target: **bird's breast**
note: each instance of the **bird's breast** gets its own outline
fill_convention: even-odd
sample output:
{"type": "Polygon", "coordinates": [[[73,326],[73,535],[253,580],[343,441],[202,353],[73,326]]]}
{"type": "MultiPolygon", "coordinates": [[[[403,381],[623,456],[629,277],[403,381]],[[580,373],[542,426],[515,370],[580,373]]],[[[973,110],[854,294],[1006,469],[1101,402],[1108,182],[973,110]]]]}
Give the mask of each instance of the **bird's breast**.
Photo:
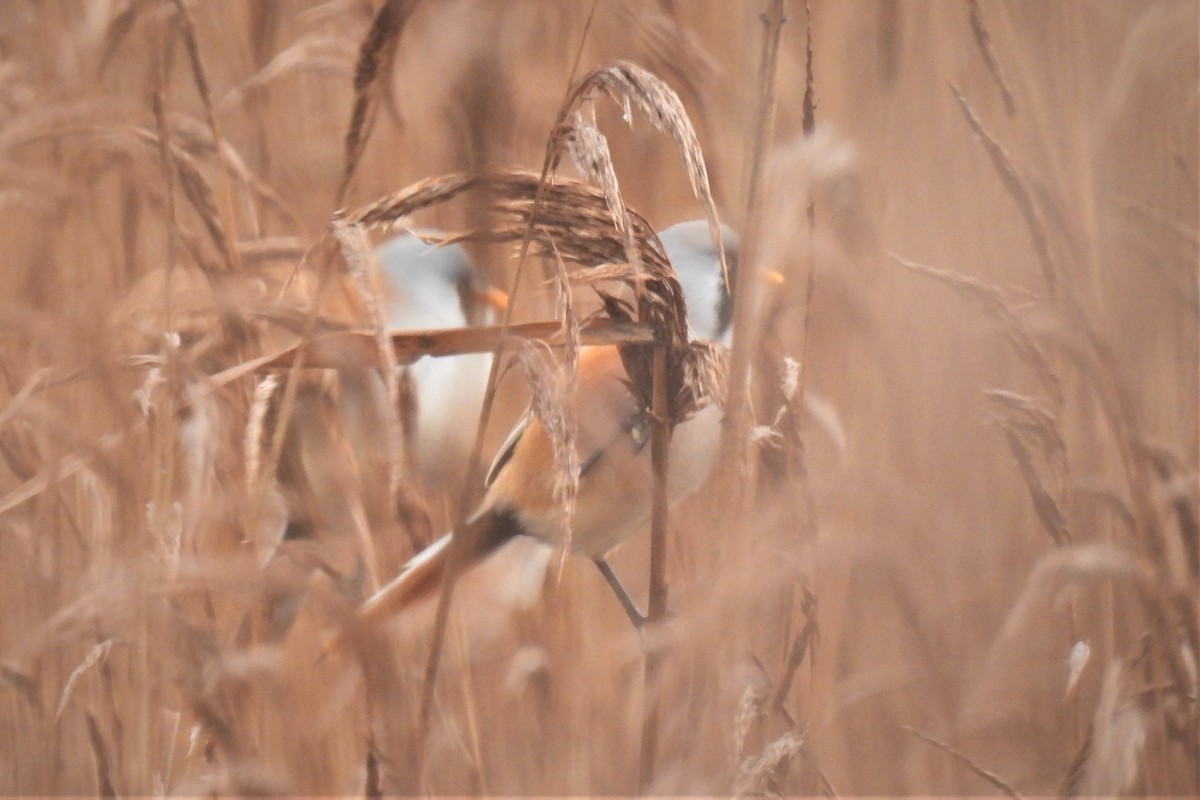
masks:
{"type": "MultiPolygon", "coordinates": [[[[574,419],[576,452],[582,468],[570,526],[572,550],[590,557],[601,557],[647,524],[651,511],[654,483],[645,415],[624,382],[625,374],[615,347],[594,347],[581,352],[576,392],[568,400],[574,419]]],[[[550,543],[561,542],[568,528],[563,492],[562,442],[555,442],[537,419],[531,421],[487,495],[485,506],[512,508],[529,534],[550,543]]],[[[674,430],[669,461],[668,493],[673,503],[699,486],[712,468],[719,438],[719,410],[709,406],[674,430]]]]}

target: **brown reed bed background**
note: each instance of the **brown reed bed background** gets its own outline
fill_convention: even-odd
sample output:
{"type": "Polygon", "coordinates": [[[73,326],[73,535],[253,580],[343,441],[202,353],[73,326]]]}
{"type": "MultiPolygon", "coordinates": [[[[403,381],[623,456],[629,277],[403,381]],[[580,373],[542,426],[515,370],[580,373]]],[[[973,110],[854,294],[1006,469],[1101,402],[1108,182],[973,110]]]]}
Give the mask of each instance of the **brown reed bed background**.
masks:
{"type": "MultiPolygon", "coordinates": [[[[0,399],[0,792],[7,794],[435,794],[1194,795],[1200,791],[1198,437],[1198,4],[1194,2],[598,2],[443,3],[130,1],[34,3],[0,5],[0,399]],[[664,568],[673,616],[663,635],[639,639],[590,566],[567,558],[531,603],[511,600],[511,552],[459,581],[444,630],[430,607],[355,640],[356,657],[318,655],[349,617],[352,596],[337,580],[365,552],[379,580],[460,516],[460,487],[424,487],[403,449],[403,385],[378,366],[388,350],[365,228],[410,203],[417,223],[459,232],[494,284],[509,288],[527,236],[530,253],[511,322],[558,320],[592,310],[591,290],[562,282],[556,254],[572,269],[656,255],[641,229],[705,215],[701,162],[719,215],[743,233],[742,285],[766,266],[786,277],[739,304],[733,374],[748,368],[753,382],[728,471],[670,514],[664,568]],[[618,103],[600,96],[559,117],[579,80],[620,61],[639,66],[608,76],[618,103]],[[314,537],[278,547],[285,500],[311,510],[314,537]],[[287,637],[271,636],[262,611],[291,597],[302,601],[287,637]],[[434,630],[444,632],[437,683],[421,705],[434,630]],[[453,174],[509,187],[447,197],[453,174]],[[537,189],[550,152],[563,190],[537,189]],[[317,343],[285,362],[266,360],[301,340],[317,343]],[[623,236],[604,206],[628,209],[623,236]]],[[[552,413],[559,374],[529,358],[501,381],[479,453],[488,459],[533,391],[552,413]]],[[[648,592],[649,532],[628,542],[615,561],[640,598],[648,592]]],[[[598,332],[563,324],[566,351],[598,332]]],[[[438,347],[490,346],[449,334],[438,347]]]]}

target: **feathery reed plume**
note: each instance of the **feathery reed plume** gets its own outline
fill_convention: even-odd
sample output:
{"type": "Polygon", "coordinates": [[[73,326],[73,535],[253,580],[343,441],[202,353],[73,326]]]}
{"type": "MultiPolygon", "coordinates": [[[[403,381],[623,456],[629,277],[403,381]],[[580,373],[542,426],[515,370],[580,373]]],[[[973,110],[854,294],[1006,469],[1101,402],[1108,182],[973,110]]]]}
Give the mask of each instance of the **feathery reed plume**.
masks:
{"type": "Polygon", "coordinates": [[[344,142],[344,169],[336,197],[336,204],[340,206],[344,202],[374,124],[380,82],[390,69],[394,60],[399,38],[409,18],[418,4],[418,0],[385,0],[373,20],[368,33],[361,46],[354,74],[354,106],[344,142]]]}
{"type": "Polygon", "coordinates": [[[770,796],[779,792],[782,778],[786,774],[792,759],[805,747],[805,740],[802,735],[789,731],[766,746],[757,757],[748,757],[741,765],[733,783],[733,795],[737,797],[758,796],[770,796]]]}

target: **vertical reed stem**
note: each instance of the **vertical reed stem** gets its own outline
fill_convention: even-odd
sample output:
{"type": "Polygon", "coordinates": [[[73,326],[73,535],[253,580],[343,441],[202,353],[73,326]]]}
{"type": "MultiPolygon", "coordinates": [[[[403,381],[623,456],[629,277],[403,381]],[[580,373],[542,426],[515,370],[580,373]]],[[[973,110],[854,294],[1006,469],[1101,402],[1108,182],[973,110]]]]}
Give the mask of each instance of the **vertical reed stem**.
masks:
{"type": "MultiPolygon", "coordinates": [[[[737,508],[741,479],[744,474],[749,410],[747,391],[754,332],[754,313],[757,306],[762,281],[742,280],[734,299],[733,346],[730,363],[728,393],[718,464],[717,496],[725,512],[737,508]]],[[[773,122],[778,57],[785,14],[785,0],[772,0],[769,11],[760,14],[764,24],[763,47],[759,72],[759,100],[756,112],[744,228],[742,270],[749,275],[755,268],[759,240],[758,221],[761,216],[761,175],[773,122]]]]}
{"type": "MultiPolygon", "coordinates": [[[[665,578],[667,535],[669,516],[668,485],[669,452],[672,429],[667,393],[667,356],[665,347],[658,345],[654,351],[652,401],[653,430],[651,444],[651,457],[654,482],[651,527],[650,582],[648,613],[648,624],[653,625],[665,618],[667,606],[667,586],[665,578]]],[[[655,686],[661,663],[661,655],[657,650],[647,653],[644,666],[644,710],[640,756],[639,787],[643,793],[649,788],[653,776],[659,725],[659,706],[655,686]]]]}

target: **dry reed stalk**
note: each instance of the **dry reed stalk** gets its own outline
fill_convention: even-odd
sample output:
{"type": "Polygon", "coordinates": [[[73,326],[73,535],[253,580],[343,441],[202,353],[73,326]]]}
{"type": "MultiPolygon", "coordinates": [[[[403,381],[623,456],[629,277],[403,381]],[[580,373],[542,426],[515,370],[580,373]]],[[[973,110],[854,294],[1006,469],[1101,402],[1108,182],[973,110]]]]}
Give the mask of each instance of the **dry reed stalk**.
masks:
{"type": "Polygon", "coordinates": [[[35,371],[7,401],[0,411],[0,427],[4,426],[18,414],[22,407],[28,403],[33,395],[50,382],[53,371],[48,367],[44,367],[35,371]]]}
{"type": "MultiPolygon", "coordinates": [[[[500,326],[480,326],[472,328],[401,332],[389,334],[390,346],[397,364],[408,364],[420,358],[491,352],[499,341],[540,341],[551,347],[569,349],[571,341],[562,334],[562,323],[551,321],[514,324],[505,333],[500,326]]],[[[375,351],[375,335],[364,331],[341,331],[320,335],[222,372],[218,377],[224,382],[257,370],[291,367],[303,361],[304,369],[346,368],[371,364],[375,351]]],[[[620,319],[593,318],[580,322],[578,343],[585,346],[606,345],[645,344],[653,341],[653,334],[647,325],[620,319]]]]}
{"type": "MultiPolygon", "coordinates": [[[[809,361],[810,323],[815,287],[816,259],[815,237],[816,215],[816,198],[810,194],[806,207],[806,216],[810,257],[802,307],[800,359],[796,366],[794,381],[788,376],[784,381],[784,406],[790,419],[785,440],[788,444],[805,505],[806,515],[805,534],[815,538],[817,530],[815,502],[806,461],[804,442],[800,432],[801,411],[806,405],[806,367],[809,361]]],[[[811,2],[805,0],[805,82],[802,129],[806,138],[812,138],[816,132],[813,56],[813,31],[811,2]]]]}
{"type": "MultiPolygon", "coordinates": [[[[1023,481],[1028,490],[1037,516],[1057,547],[1068,546],[1073,539],[1067,517],[1062,509],[1065,491],[1064,486],[1068,472],[1067,449],[1054,414],[1039,405],[1037,401],[1008,391],[994,390],[986,393],[989,398],[1008,412],[998,419],[1004,431],[1007,444],[1016,462],[1023,481]],[[1025,441],[1028,437],[1039,445],[1043,455],[1058,483],[1056,493],[1047,488],[1033,462],[1032,455],[1025,441]]],[[[1072,630],[1072,641],[1076,638],[1072,630]]]]}
{"type": "Polygon", "coordinates": [[[257,488],[261,465],[264,426],[272,397],[278,384],[278,377],[274,375],[266,375],[256,382],[245,431],[243,450],[243,459],[245,466],[245,481],[247,493],[251,493],[257,488]]]}
{"type": "MultiPolygon", "coordinates": [[[[789,466],[794,473],[804,505],[805,523],[801,530],[812,547],[816,547],[818,539],[818,522],[815,498],[808,467],[805,443],[801,430],[802,415],[807,407],[806,380],[809,359],[811,315],[815,290],[816,260],[816,197],[811,192],[807,199],[805,214],[807,225],[809,261],[802,304],[800,359],[793,372],[789,363],[785,363],[785,373],[781,382],[783,401],[775,427],[783,431],[789,466]]],[[[805,620],[803,628],[793,641],[773,705],[776,710],[783,710],[792,682],[804,659],[808,654],[810,669],[815,667],[816,649],[821,637],[818,614],[817,576],[815,572],[800,585],[802,594],[801,607],[805,620]]],[[[802,129],[806,139],[812,140],[816,132],[816,116],[813,33],[813,14],[811,2],[805,0],[805,89],[802,103],[803,115],[802,129]]],[[[828,784],[813,756],[816,772],[828,784]]],[[[807,700],[812,701],[811,680],[807,700]]],[[[814,558],[814,571],[820,559],[814,558]]]]}
{"type": "Polygon", "coordinates": [[[237,247],[243,263],[251,267],[255,266],[256,262],[263,261],[283,260],[298,261],[303,255],[306,249],[299,238],[291,236],[272,236],[249,240],[244,240],[238,243],[237,247]]]}
{"type": "MultiPolygon", "coordinates": [[[[305,364],[306,350],[300,348],[295,359],[289,365],[271,439],[268,459],[264,465],[259,493],[265,493],[266,488],[275,477],[286,440],[301,383],[302,370],[305,364]]],[[[322,257],[317,280],[310,306],[304,318],[300,341],[305,342],[311,339],[317,326],[320,303],[334,274],[333,245],[326,239],[308,250],[297,266],[297,271],[305,267],[314,252],[320,249],[322,257]]],[[[241,369],[249,363],[266,363],[261,358],[250,361],[234,369],[241,369]]]]}
{"type": "MultiPolygon", "coordinates": [[[[667,614],[666,553],[667,548],[669,452],[672,429],[668,391],[668,350],[660,345],[653,350],[653,359],[651,464],[654,480],[651,521],[650,588],[647,620],[650,625],[661,622],[667,614]]],[[[663,656],[658,650],[646,653],[643,672],[643,690],[645,694],[639,763],[639,789],[645,793],[652,784],[657,753],[662,703],[658,686],[663,656]]]]}
{"type": "MultiPolygon", "coordinates": [[[[743,280],[734,298],[733,327],[733,347],[730,359],[728,392],[718,460],[717,489],[715,494],[724,514],[723,520],[727,526],[731,519],[728,515],[740,508],[745,488],[741,486],[741,475],[745,473],[746,445],[750,421],[747,393],[755,331],[755,312],[761,292],[760,281],[743,280]]],[[[750,153],[741,259],[743,271],[750,273],[756,268],[759,248],[762,195],[761,184],[767,150],[773,129],[779,53],[786,16],[786,0],[772,0],[769,10],[762,13],[763,33],[758,78],[758,94],[750,153]]]]}
{"type": "MultiPolygon", "coordinates": [[[[563,416],[561,452],[559,445],[555,444],[555,453],[559,463],[560,487],[560,497],[565,535],[563,539],[558,567],[560,579],[571,546],[575,505],[578,492],[579,474],[578,452],[575,441],[577,423],[573,404],[565,404],[562,410],[563,416]]],[[[561,392],[562,397],[574,397],[577,387],[577,368],[582,336],[580,321],[576,316],[570,279],[560,252],[555,247],[554,251],[556,298],[556,317],[563,321],[559,336],[564,343],[565,362],[563,366],[565,375],[561,392]]]]}
{"type": "MultiPolygon", "coordinates": [[[[820,630],[818,622],[818,597],[809,587],[802,587],[803,596],[802,608],[805,618],[804,626],[795,638],[789,651],[783,675],[770,706],[772,711],[783,712],[795,675],[802,663],[806,654],[815,653],[815,648],[820,638],[820,630]]],[[[810,665],[815,661],[815,655],[810,657],[810,665]]]]}
{"type": "Polygon", "coordinates": [[[405,451],[407,444],[404,440],[401,420],[397,416],[401,407],[400,385],[393,351],[387,333],[387,324],[383,307],[384,300],[379,266],[369,239],[361,226],[347,226],[335,222],[332,233],[341,247],[342,255],[348,266],[356,288],[367,312],[367,319],[373,326],[378,359],[378,366],[386,387],[388,403],[384,421],[389,473],[387,484],[388,507],[395,508],[404,474],[405,451]]]}
{"type": "MultiPolygon", "coordinates": [[[[1146,709],[1131,687],[1132,682],[1120,661],[1113,661],[1106,670],[1100,694],[1086,740],[1064,782],[1060,792],[1063,797],[1095,797],[1124,795],[1133,788],[1140,772],[1146,769],[1144,750],[1147,738],[1146,709]]],[[[1154,791],[1150,783],[1145,787],[1147,791],[1154,791]]]]}

